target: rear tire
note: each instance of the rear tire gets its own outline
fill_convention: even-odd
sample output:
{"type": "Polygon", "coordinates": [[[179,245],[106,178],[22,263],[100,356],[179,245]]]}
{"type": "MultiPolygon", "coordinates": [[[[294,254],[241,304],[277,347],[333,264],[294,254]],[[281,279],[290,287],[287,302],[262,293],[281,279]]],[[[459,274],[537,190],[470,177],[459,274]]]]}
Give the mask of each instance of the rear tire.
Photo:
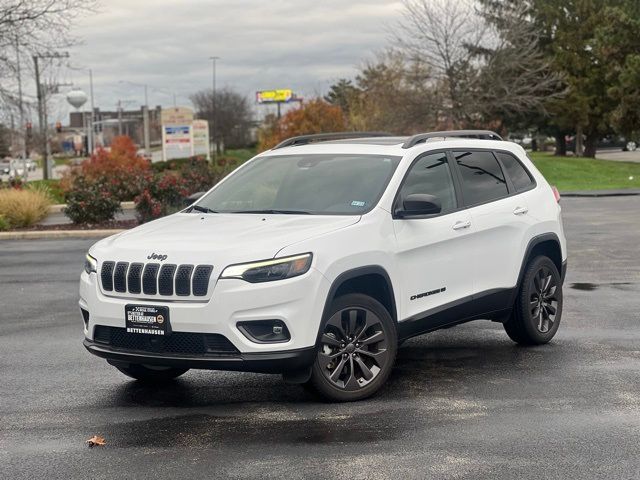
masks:
{"type": "Polygon", "coordinates": [[[188,368],[157,367],[138,364],[130,364],[126,366],[117,365],[116,368],[124,374],[141,382],[148,383],[160,383],[167,382],[187,372],[188,368]]]}
{"type": "Polygon", "coordinates": [[[527,265],[510,318],[504,325],[505,330],[512,340],[522,345],[538,345],[547,343],[554,337],[559,327],[562,314],[563,295],[561,277],[553,261],[545,256],[538,256],[531,260],[527,265]]]}
{"type": "Polygon", "coordinates": [[[395,323],[386,308],[377,300],[362,294],[347,294],[334,300],[328,313],[327,318],[323,319],[320,343],[316,359],[312,367],[310,385],[327,400],[344,402],[364,399],[376,393],[387,380],[393,367],[397,350],[397,333],[395,323]]]}

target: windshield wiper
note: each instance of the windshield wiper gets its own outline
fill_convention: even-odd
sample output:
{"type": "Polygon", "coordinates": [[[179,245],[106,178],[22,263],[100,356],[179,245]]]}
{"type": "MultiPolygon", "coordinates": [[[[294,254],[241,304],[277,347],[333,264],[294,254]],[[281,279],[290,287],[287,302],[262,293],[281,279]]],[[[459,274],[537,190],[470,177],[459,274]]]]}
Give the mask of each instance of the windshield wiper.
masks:
{"type": "Polygon", "coordinates": [[[312,213],[308,211],[300,210],[292,210],[270,209],[262,209],[260,210],[250,210],[234,211],[229,213],[256,214],[289,214],[293,215],[297,214],[306,215],[311,215],[312,213]]]}
{"type": "Polygon", "coordinates": [[[205,213],[218,213],[218,212],[207,207],[203,207],[198,205],[192,205],[189,211],[195,211],[205,213]]]}

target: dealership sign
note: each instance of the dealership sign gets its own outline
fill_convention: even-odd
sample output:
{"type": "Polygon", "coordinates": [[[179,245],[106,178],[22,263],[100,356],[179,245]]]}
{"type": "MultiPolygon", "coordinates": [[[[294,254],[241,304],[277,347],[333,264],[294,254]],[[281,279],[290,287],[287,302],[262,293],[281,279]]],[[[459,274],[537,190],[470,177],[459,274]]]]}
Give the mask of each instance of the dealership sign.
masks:
{"type": "Polygon", "coordinates": [[[184,125],[189,124],[193,121],[194,115],[194,111],[187,107],[174,107],[170,108],[162,109],[161,114],[161,125],[184,125]]]}
{"type": "Polygon", "coordinates": [[[193,109],[186,107],[174,107],[161,110],[162,136],[162,146],[163,160],[168,160],[180,158],[187,158],[196,155],[210,157],[208,123],[206,120],[194,120],[194,113],[193,109]]]}
{"type": "Polygon", "coordinates": [[[256,92],[256,101],[261,104],[266,103],[286,103],[296,99],[291,89],[278,89],[276,90],[264,90],[256,92]]]}
{"type": "Polygon", "coordinates": [[[180,158],[186,158],[192,156],[192,129],[191,125],[162,125],[163,160],[168,160],[180,158]]]}
{"type": "Polygon", "coordinates": [[[194,156],[205,156],[209,159],[210,150],[209,149],[209,125],[207,120],[194,120],[191,125],[192,139],[192,150],[194,156]]]}

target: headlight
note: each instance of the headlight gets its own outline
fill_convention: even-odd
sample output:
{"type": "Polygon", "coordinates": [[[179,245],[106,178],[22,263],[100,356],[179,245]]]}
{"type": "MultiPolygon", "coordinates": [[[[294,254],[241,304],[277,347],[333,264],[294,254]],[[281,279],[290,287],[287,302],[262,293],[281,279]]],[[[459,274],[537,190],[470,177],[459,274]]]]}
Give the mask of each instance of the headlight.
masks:
{"type": "Polygon", "coordinates": [[[285,279],[301,275],[307,272],[311,266],[312,256],[311,252],[299,255],[244,264],[234,265],[227,267],[222,273],[221,278],[232,278],[241,279],[251,283],[258,283],[285,279]]]}
{"type": "Polygon", "coordinates": [[[94,273],[98,272],[97,271],[97,260],[90,255],[88,253],[85,258],[84,268],[85,272],[89,274],[93,272],[94,273]]]}

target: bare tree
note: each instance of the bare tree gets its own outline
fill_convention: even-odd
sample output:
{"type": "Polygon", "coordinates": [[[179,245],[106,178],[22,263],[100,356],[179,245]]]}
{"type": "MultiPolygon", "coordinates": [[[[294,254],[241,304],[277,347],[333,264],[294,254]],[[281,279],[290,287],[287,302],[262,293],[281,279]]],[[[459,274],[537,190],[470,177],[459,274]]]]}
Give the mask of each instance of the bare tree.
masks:
{"type": "Polygon", "coordinates": [[[4,49],[13,45],[16,38],[23,45],[32,49],[58,47],[69,45],[72,41],[69,30],[74,21],[78,16],[94,9],[96,5],[96,0],[0,0],[0,49],[4,49]]]}
{"type": "Polygon", "coordinates": [[[404,52],[407,58],[420,60],[430,66],[434,74],[432,78],[433,88],[444,87],[446,95],[443,111],[452,127],[459,127],[469,122],[474,114],[472,88],[477,72],[477,56],[474,50],[486,44],[489,38],[489,26],[477,12],[471,0],[404,0],[404,17],[396,29],[395,42],[399,49],[404,52]]]}
{"type": "Polygon", "coordinates": [[[208,120],[210,125],[214,125],[214,118],[218,138],[222,139],[223,143],[226,147],[236,147],[245,146],[250,143],[249,134],[253,119],[251,107],[246,97],[229,88],[224,88],[217,91],[215,97],[215,108],[213,104],[212,90],[208,89],[202,90],[189,97],[195,107],[199,118],[208,120]]]}
{"type": "Polygon", "coordinates": [[[516,1],[508,8],[503,9],[500,17],[492,17],[493,13],[489,8],[483,11],[491,25],[491,34],[494,46],[470,49],[484,61],[477,77],[476,93],[477,103],[483,118],[498,118],[505,122],[525,116],[531,116],[537,114],[546,115],[545,107],[548,102],[564,96],[564,90],[560,76],[553,69],[549,59],[540,48],[539,29],[529,20],[528,7],[523,1],[516,1]]]}
{"type": "MultiPolygon", "coordinates": [[[[48,53],[55,49],[65,47],[74,43],[76,39],[71,36],[70,30],[74,22],[79,16],[95,10],[98,0],[0,0],[0,106],[11,107],[16,102],[16,90],[6,85],[14,84],[17,69],[16,60],[18,53],[25,59],[36,53],[48,53]]],[[[26,64],[23,59],[23,69],[26,64]]]]}
{"type": "Polygon", "coordinates": [[[438,102],[434,100],[437,94],[430,86],[431,80],[431,69],[422,61],[409,61],[399,52],[388,50],[377,55],[375,59],[364,64],[355,79],[355,85],[348,91],[347,100],[348,108],[344,109],[353,130],[372,130],[403,134],[421,131],[431,128],[438,123],[438,102]]]}

